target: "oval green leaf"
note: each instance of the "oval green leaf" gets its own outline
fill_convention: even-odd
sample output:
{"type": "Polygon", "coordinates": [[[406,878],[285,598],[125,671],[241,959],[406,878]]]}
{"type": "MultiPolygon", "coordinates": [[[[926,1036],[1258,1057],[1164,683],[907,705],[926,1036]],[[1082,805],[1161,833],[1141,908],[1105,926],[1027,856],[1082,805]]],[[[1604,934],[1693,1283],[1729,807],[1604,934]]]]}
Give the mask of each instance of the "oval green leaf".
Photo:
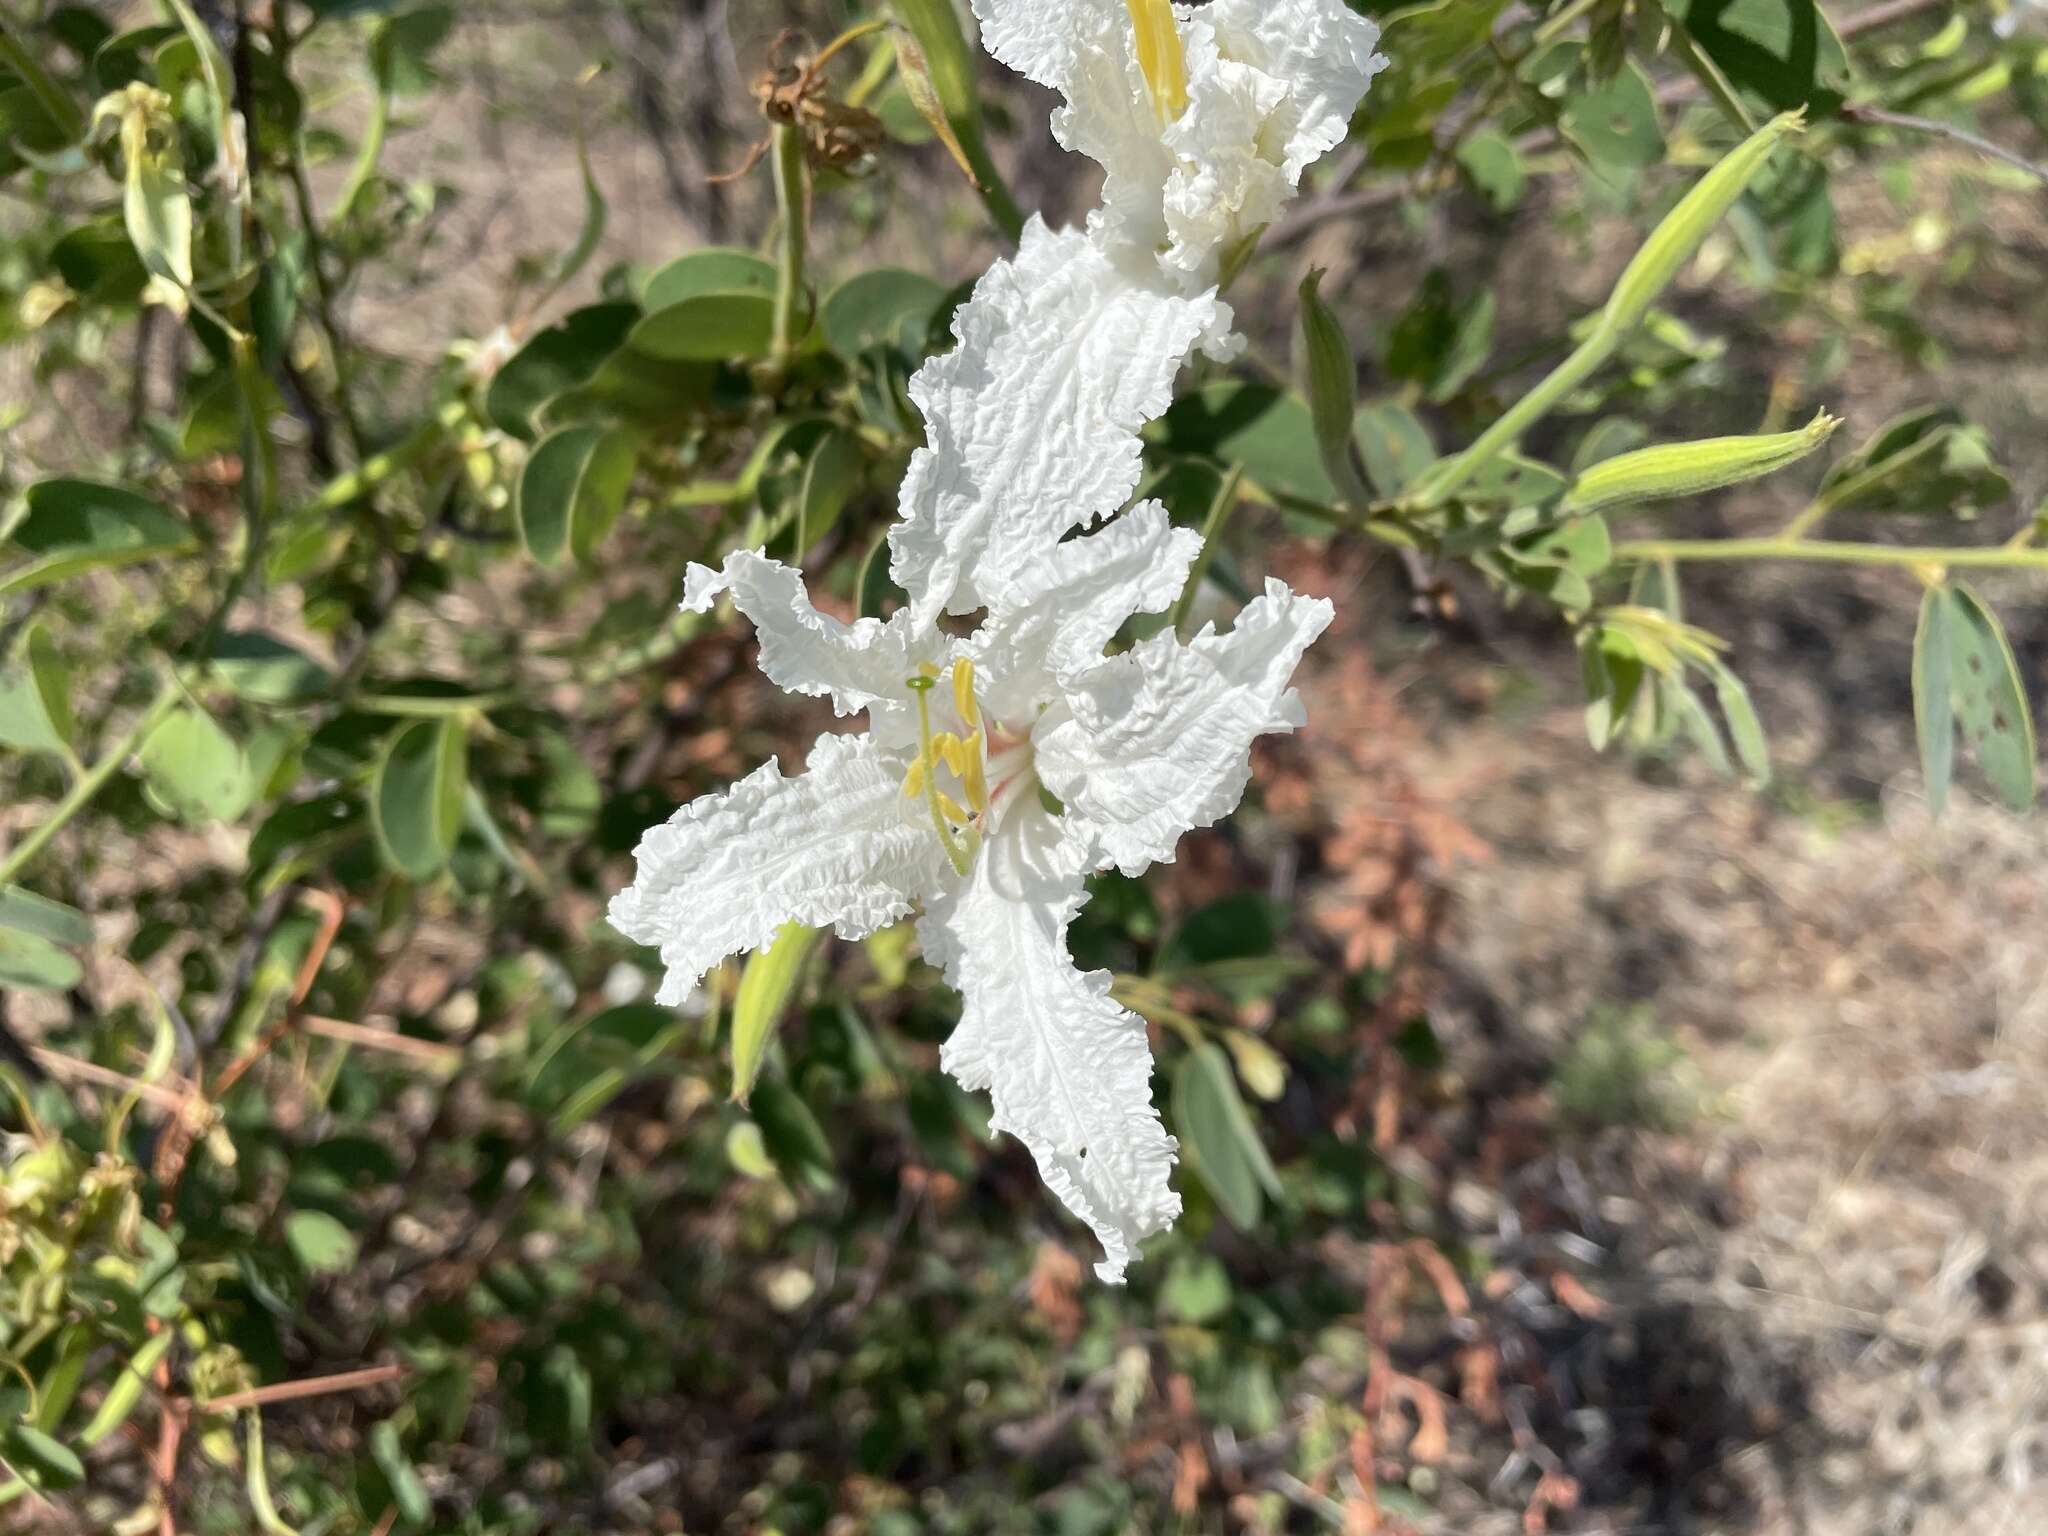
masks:
{"type": "Polygon", "coordinates": [[[914,357],[922,356],[924,339],[946,295],[945,287],[926,275],[899,268],[880,268],[855,275],[837,287],[824,301],[819,320],[829,347],[849,362],[875,345],[892,346],[914,357]]]}
{"type": "Polygon", "coordinates": [[[550,399],[592,381],[608,358],[619,350],[641,315],[631,304],[602,304],[573,311],[555,325],[535,334],[497,371],[485,396],[485,411],[492,423],[511,435],[530,442],[536,436],[536,415],[550,399]]]}
{"type": "Polygon", "coordinates": [[[2030,809],[2038,797],[2038,767],[2035,734],[2025,687],[2016,658],[1999,620],[1976,592],[1961,584],[1949,590],[1953,616],[1952,694],[1956,719],[1999,799],[2016,812],[2030,809]]]}
{"type": "Polygon", "coordinates": [[[174,713],[148,737],[137,756],[152,797],[164,812],[196,827],[235,819],[247,809],[257,789],[247,758],[238,744],[205,712],[187,706],[174,713]]]}
{"type": "Polygon", "coordinates": [[[157,503],[123,487],[80,479],[50,479],[34,485],[27,492],[28,511],[10,535],[13,543],[36,558],[32,563],[0,576],[0,596],[9,596],[92,570],[131,564],[193,547],[194,539],[184,523],[157,503]]]}
{"type": "Polygon", "coordinates": [[[643,310],[651,315],[699,295],[740,292],[773,293],[777,285],[777,271],[772,263],[750,252],[734,248],[710,247],[683,255],[659,268],[649,278],[640,295],[643,310]]]}
{"type": "Polygon", "coordinates": [[[1232,1225],[1243,1231],[1254,1227],[1262,1215],[1264,1194],[1279,1200],[1283,1187],[1241,1097],[1224,1051],[1205,1041],[1191,1049],[1176,1071],[1172,1095],[1175,1129],[1184,1140],[1193,1166],[1232,1225]]]}
{"type": "Polygon", "coordinates": [[[633,438],[623,431],[585,424],[561,429],[543,440],[528,459],[517,490],[517,516],[522,538],[533,558],[545,566],[558,562],[566,550],[572,550],[580,560],[589,558],[618,519],[639,460],[633,438]]]}
{"type": "Polygon", "coordinates": [[[629,336],[633,350],[660,361],[676,362],[763,358],[771,349],[774,331],[774,300],[767,294],[743,291],[724,291],[692,296],[641,319],[629,336]]]}
{"type": "Polygon", "coordinates": [[[372,791],[372,813],[378,841],[392,867],[413,880],[425,880],[439,872],[454,849],[461,828],[467,780],[467,729],[460,717],[413,721],[393,734],[376,768],[372,791]]]}

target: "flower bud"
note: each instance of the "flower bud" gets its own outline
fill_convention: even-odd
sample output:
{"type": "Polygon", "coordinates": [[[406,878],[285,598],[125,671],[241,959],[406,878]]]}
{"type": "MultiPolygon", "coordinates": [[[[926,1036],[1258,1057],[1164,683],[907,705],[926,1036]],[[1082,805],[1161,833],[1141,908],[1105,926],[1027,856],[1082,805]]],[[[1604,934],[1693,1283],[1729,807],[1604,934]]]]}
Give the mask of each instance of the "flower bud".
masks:
{"type": "Polygon", "coordinates": [[[1560,517],[1577,517],[1625,506],[1694,495],[1761,478],[1797,462],[1829,441],[1841,422],[1823,411],[1802,431],[1780,434],[1734,437],[1655,446],[1609,459],[1586,470],[1567,492],[1558,509],[1560,517]]]}
{"type": "Polygon", "coordinates": [[[1664,219],[1626,269],[1612,293],[1601,320],[1602,329],[1617,336],[1635,326],[1754,179],[1783,138],[1804,131],[1804,109],[1778,115],[1714,166],[1664,219]]]}

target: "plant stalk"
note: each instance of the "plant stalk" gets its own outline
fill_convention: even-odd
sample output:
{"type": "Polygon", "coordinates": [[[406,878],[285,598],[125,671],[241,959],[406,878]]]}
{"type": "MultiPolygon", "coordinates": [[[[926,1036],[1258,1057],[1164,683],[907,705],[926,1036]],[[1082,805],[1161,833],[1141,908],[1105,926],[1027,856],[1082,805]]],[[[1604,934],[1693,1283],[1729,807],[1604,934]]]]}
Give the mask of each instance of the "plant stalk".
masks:
{"type": "Polygon", "coordinates": [[[0,865],[0,887],[12,883],[70,821],[84,810],[156,728],[166,719],[184,695],[175,677],[165,682],[150,705],[122,737],[75,784],[49,817],[17,845],[0,865]]]}

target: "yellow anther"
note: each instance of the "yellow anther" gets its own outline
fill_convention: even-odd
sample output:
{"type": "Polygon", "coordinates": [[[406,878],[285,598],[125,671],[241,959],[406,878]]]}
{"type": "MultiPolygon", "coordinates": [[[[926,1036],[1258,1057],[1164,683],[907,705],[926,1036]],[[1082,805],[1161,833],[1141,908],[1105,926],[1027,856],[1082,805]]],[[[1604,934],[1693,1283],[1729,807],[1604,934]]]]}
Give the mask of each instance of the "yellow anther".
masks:
{"type": "Polygon", "coordinates": [[[1185,53],[1170,0],[1125,0],[1134,25],[1137,57],[1162,125],[1176,121],[1187,109],[1189,98],[1185,53]]]}
{"type": "Polygon", "coordinates": [[[923,795],[928,775],[928,759],[921,755],[912,764],[904,780],[903,791],[907,798],[915,799],[923,795]]]}
{"type": "Polygon", "coordinates": [[[953,690],[957,710],[966,726],[971,729],[978,727],[980,723],[978,704],[975,696],[975,666],[971,659],[964,658],[955,663],[952,674],[953,690]]]}
{"type": "Polygon", "coordinates": [[[965,770],[961,775],[969,804],[977,814],[985,815],[990,809],[990,800],[982,751],[980,749],[980,739],[978,735],[971,745],[974,747],[965,770]]]}
{"type": "Polygon", "coordinates": [[[941,669],[933,662],[927,661],[919,664],[918,673],[918,678],[926,682],[936,682],[941,675],[941,669]]]}
{"type": "Polygon", "coordinates": [[[937,806],[950,823],[957,826],[967,826],[973,819],[956,801],[942,791],[936,791],[934,796],[937,806]]]}

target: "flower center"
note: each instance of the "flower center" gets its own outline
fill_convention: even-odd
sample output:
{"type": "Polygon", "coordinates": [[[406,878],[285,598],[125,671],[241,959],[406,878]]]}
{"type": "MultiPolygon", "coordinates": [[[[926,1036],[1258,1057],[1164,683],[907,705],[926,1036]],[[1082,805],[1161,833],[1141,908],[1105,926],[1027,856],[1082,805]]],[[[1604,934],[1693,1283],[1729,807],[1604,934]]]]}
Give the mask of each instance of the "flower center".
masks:
{"type": "Polygon", "coordinates": [[[1188,81],[1184,49],[1170,0],[1125,0],[1134,25],[1137,56],[1162,127],[1177,120],[1189,105],[1188,81]]]}
{"type": "Polygon", "coordinates": [[[955,707],[965,731],[934,733],[931,728],[930,695],[940,684],[942,673],[928,662],[906,683],[916,700],[919,714],[920,752],[907,773],[902,787],[907,797],[925,799],[935,829],[956,872],[964,877],[969,871],[991,803],[987,780],[988,734],[975,692],[974,662],[963,658],[952,667],[951,681],[955,707]],[[966,799],[966,807],[940,786],[941,772],[948,774],[966,799]]]}

